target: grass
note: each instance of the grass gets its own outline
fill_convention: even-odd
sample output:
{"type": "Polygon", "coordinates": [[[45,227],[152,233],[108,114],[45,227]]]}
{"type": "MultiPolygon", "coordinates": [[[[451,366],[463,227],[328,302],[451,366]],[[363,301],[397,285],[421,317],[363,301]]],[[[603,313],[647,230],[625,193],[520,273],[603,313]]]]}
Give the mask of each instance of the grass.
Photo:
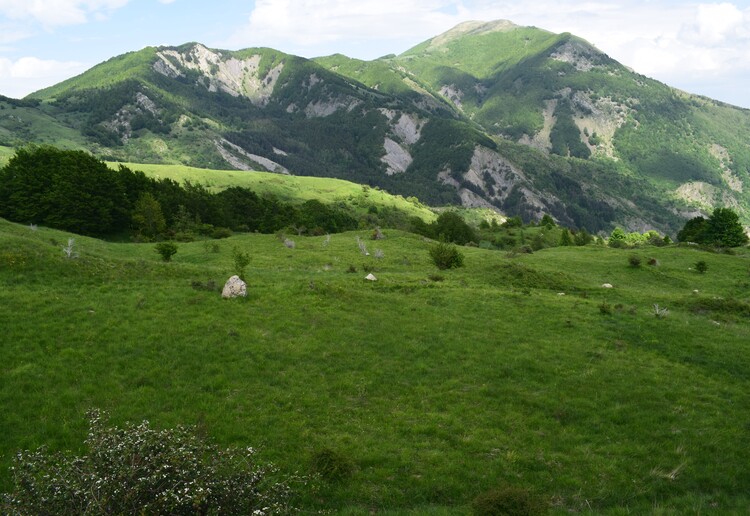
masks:
{"type": "MultiPolygon", "coordinates": [[[[394,208],[411,216],[419,217],[428,222],[435,220],[436,216],[430,209],[417,201],[413,202],[398,195],[392,195],[382,190],[361,185],[340,179],[285,175],[256,171],[214,170],[178,165],[122,163],[133,170],[139,170],[152,177],[171,179],[181,183],[185,181],[206,185],[210,190],[218,191],[234,186],[249,188],[259,194],[271,194],[283,200],[297,202],[315,199],[328,204],[342,202],[364,211],[373,206],[381,208],[394,208]]],[[[108,163],[115,169],[120,163],[108,163]]]]}
{"type": "Polygon", "coordinates": [[[259,446],[263,457],[290,471],[310,472],[319,454],[333,453],[350,472],[304,500],[305,508],[344,514],[468,514],[473,498],[502,484],[532,490],[554,512],[638,513],[745,512],[750,508],[747,437],[750,403],[750,324],[744,308],[750,304],[749,253],[744,249],[735,256],[705,253],[691,248],[646,248],[642,254],[659,259],[659,267],[628,267],[631,251],[595,247],[555,248],[511,258],[503,252],[464,247],[465,267],[441,272],[442,282],[428,279],[437,272],[428,257],[429,242],[408,233],[385,231],[387,238],[367,245],[384,251],[382,260],[360,254],[355,237],[369,238],[365,231],[313,238],[295,237],[296,249],[288,249],[275,236],[248,234],[219,241],[181,243],[171,263],[163,263],[151,244],[117,244],[74,236],[80,258],[68,261],[60,249],[71,235],[43,228],[33,229],[0,220],[0,414],[2,485],[8,486],[7,467],[15,450],[46,444],[55,449],[78,449],[86,433],[85,410],[96,406],[110,411],[113,424],[149,419],[156,428],[191,423],[221,444],[259,446]],[[249,252],[247,299],[229,301],[193,283],[222,285],[233,272],[232,248],[249,252]],[[654,302],[669,309],[668,317],[656,318],[650,310],[654,302]],[[690,269],[699,258],[709,263],[706,275],[690,269]],[[365,268],[373,270],[378,282],[364,282],[365,268]],[[601,315],[598,305],[610,303],[612,315],[601,315]]]}
{"type": "Polygon", "coordinates": [[[15,151],[14,149],[10,147],[0,146],[0,167],[4,166],[10,159],[14,155],[15,151]]]}
{"type": "Polygon", "coordinates": [[[84,149],[85,139],[80,133],[39,109],[30,107],[18,107],[6,101],[0,100],[0,146],[12,146],[21,145],[31,142],[39,144],[52,144],[63,149],[84,149]]]}

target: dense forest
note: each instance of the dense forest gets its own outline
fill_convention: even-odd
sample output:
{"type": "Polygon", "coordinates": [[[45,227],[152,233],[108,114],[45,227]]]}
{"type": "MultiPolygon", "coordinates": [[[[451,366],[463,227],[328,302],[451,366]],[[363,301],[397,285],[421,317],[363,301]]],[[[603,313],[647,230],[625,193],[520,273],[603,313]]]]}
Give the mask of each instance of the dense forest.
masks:
{"type": "Polygon", "coordinates": [[[310,200],[300,205],[285,203],[272,196],[259,196],[247,188],[233,187],[217,193],[209,192],[204,186],[190,183],[181,184],[168,179],[155,179],[121,165],[118,170],[112,170],[102,161],[82,151],[69,151],[47,146],[34,146],[19,149],[0,173],[0,216],[16,222],[38,224],[91,236],[108,237],[127,235],[140,240],[167,238],[188,239],[196,233],[215,237],[226,236],[233,231],[270,233],[293,227],[298,233],[319,234],[338,232],[356,228],[359,221],[339,208],[327,206],[316,200],[310,200]]]}

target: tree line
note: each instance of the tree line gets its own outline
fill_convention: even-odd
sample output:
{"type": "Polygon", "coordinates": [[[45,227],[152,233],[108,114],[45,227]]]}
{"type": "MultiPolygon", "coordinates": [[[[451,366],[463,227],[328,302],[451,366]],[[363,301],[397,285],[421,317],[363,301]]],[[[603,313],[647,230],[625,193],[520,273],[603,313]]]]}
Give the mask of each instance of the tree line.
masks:
{"type": "Polygon", "coordinates": [[[83,151],[62,150],[49,146],[32,146],[18,149],[7,165],[0,170],[0,216],[15,222],[39,224],[80,234],[103,237],[126,234],[144,240],[166,238],[199,232],[210,236],[224,236],[233,231],[270,233],[293,227],[298,233],[319,234],[339,232],[357,228],[357,220],[339,208],[328,206],[316,200],[311,200],[299,205],[284,202],[271,195],[260,196],[247,188],[233,187],[214,194],[203,186],[187,182],[182,185],[170,179],[155,179],[121,165],[118,170],[112,170],[102,161],[83,151]]]}

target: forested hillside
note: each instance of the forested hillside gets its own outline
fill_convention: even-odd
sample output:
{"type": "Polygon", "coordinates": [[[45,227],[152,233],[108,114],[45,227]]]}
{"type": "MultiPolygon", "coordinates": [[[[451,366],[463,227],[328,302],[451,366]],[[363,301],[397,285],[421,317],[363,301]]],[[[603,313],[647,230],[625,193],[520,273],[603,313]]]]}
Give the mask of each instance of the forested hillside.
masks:
{"type": "Polygon", "coordinates": [[[231,51],[210,49],[198,43],[146,49],[115,57],[74,78],[33,94],[26,100],[0,99],[0,144],[13,146],[28,142],[59,143],[61,147],[85,149],[105,159],[150,163],[170,163],[217,169],[249,169],[352,180],[435,205],[458,204],[492,208],[510,216],[537,221],[547,212],[563,225],[606,233],[619,225],[638,232],[653,229],[673,234],[690,218],[724,205],[737,211],[745,223],[749,223],[750,112],[682,92],[632,72],[577,37],[500,22],[468,22],[396,56],[361,62],[341,55],[309,60],[264,48],[231,51]]]}

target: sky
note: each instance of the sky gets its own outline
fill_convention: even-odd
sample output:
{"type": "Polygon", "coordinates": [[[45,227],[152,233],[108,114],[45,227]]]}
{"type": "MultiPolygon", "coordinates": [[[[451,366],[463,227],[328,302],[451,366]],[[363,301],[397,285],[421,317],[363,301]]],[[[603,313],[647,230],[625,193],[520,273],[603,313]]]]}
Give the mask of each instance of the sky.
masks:
{"type": "Polygon", "coordinates": [[[336,53],[368,60],[392,53],[398,54],[465,21],[507,19],[519,25],[534,26],[557,33],[570,32],[587,40],[607,54],[637,72],[689,92],[703,95],[750,109],[750,0],[710,1],[698,2],[666,0],[541,0],[535,1],[499,0],[210,0],[0,0],[0,95],[17,98],[80,73],[111,57],[148,46],[175,45],[193,41],[215,48],[232,50],[263,46],[309,58],[336,53]]]}

